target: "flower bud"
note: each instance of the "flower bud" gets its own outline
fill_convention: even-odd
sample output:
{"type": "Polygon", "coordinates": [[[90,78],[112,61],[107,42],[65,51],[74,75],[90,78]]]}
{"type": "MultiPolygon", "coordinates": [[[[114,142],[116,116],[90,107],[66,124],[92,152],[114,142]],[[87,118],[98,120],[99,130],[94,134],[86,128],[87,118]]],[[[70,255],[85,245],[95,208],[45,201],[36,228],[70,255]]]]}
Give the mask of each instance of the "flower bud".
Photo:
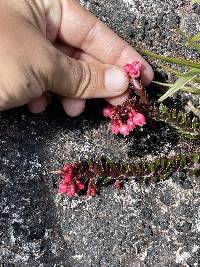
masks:
{"type": "Polygon", "coordinates": [[[133,118],[129,118],[127,121],[127,125],[130,132],[131,131],[134,129],[135,129],[136,126],[132,119],[133,118]]]}
{"type": "Polygon", "coordinates": [[[88,196],[96,196],[97,192],[97,188],[96,185],[92,185],[92,186],[88,188],[87,193],[88,196]]]}
{"type": "Polygon", "coordinates": [[[106,106],[103,110],[103,113],[104,117],[110,117],[111,118],[115,110],[114,107],[110,106],[107,107],[106,106]]]}
{"type": "Polygon", "coordinates": [[[59,186],[58,191],[58,193],[63,194],[67,192],[68,188],[68,185],[64,182],[66,181],[62,181],[59,186]]]}
{"type": "Polygon", "coordinates": [[[75,188],[75,184],[73,182],[69,182],[67,192],[66,193],[69,198],[70,198],[74,196],[76,192],[75,188]]]}
{"type": "Polygon", "coordinates": [[[80,190],[84,190],[85,186],[80,180],[76,180],[76,183],[78,187],[80,190]]]}
{"type": "Polygon", "coordinates": [[[119,189],[117,190],[121,189],[121,181],[120,180],[116,180],[114,185],[115,189],[119,189]]]}
{"type": "Polygon", "coordinates": [[[68,183],[71,181],[72,177],[72,173],[69,173],[67,174],[63,177],[65,182],[68,183]]]}
{"type": "Polygon", "coordinates": [[[132,118],[134,119],[132,119],[135,124],[135,125],[142,126],[146,123],[145,120],[145,118],[143,114],[139,113],[138,113],[132,118]]]}
{"type": "Polygon", "coordinates": [[[119,130],[122,135],[127,136],[129,133],[129,129],[127,125],[125,124],[123,124],[120,128],[119,130]]]}

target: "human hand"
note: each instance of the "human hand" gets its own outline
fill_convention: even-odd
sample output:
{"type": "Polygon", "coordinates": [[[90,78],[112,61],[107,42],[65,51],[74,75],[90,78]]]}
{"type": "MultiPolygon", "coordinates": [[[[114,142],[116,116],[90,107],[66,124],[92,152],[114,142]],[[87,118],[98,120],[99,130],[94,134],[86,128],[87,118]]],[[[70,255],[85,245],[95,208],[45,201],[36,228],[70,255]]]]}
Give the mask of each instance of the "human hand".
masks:
{"type": "Polygon", "coordinates": [[[34,0],[30,1],[24,0],[1,0],[0,7],[0,15],[1,19],[0,30],[1,41],[0,46],[0,110],[4,110],[26,104],[32,112],[37,113],[44,111],[50,102],[50,91],[60,95],[61,102],[67,114],[71,116],[79,115],[84,109],[85,103],[85,99],[94,98],[105,98],[113,104],[119,104],[125,100],[127,96],[126,90],[128,86],[128,81],[121,68],[126,63],[135,60],[141,60],[143,65],[142,80],[145,86],[150,83],[153,77],[153,71],[146,61],[133,49],[125,42],[121,39],[111,30],[80,5],[76,0],[34,0]]]}

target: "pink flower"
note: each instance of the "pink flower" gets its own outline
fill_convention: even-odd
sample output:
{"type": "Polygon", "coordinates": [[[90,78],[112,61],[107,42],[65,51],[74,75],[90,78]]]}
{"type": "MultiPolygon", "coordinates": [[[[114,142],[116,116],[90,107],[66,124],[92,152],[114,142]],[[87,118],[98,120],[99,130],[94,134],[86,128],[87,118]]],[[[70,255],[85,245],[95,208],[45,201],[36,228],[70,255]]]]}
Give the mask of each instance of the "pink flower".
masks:
{"type": "Polygon", "coordinates": [[[119,189],[117,190],[121,189],[121,181],[120,180],[116,180],[114,185],[115,189],[119,189]]]}
{"type": "Polygon", "coordinates": [[[123,124],[120,128],[119,130],[122,135],[127,136],[129,133],[129,129],[127,125],[125,124],[123,124]]]}
{"type": "Polygon", "coordinates": [[[71,181],[72,177],[72,173],[67,173],[63,178],[65,182],[65,183],[69,183],[71,181]]]}
{"type": "Polygon", "coordinates": [[[114,107],[110,106],[107,107],[106,106],[103,110],[103,113],[104,117],[110,117],[111,118],[115,110],[114,107]]]}
{"type": "Polygon", "coordinates": [[[146,123],[145,120],[145,118],[143,114],[139,113],[137,113],[132,119],[133,123],[135,123],[135,125],[142,126],[146,123]]]}
{"type": "Polygon", "coordinates": [[[96,185],[92,185],[92,186],[88,188],[87,193],[88,196],[96,196],[97,192],[97,188],[96,185]]]}
{"type": "Polygon", "coordinates": [[[80,180],[76,180],[76,183],[80,190],[84,190],[85,186],[80,180]]]}
{"type": "Polygon", "coordinates": [[[127,125],[130,132],[131,131],[134,129],[135,129],[136,125],[133,121],[132,117],[131,119],[130,117],[127,121],[127,125]]]}
{"type": "Polygon", "coordinates": [[[68,189],[68,185],[63,181],[62,181],[59,186],[58,191],[58,193],[62,194],[66,193],[68,189]]]}
{"type": "Polygon", "coordinates": [[[120,132],[120,128],[122,125],[122,121],[121,123],[120,119],[115,119],[113,120],[112,121],[112,132],[113,134],[117,134],[120,132]]]}
{"type": "Polygon", "coordinates": [[[125,64],[123,68],[127,75],[134,79],[138,79],[140,77],[141,73],[142,65],[140,61],[134,61],[133,63],[129,64],[125,64]]]}
{"type": "Polygon", "coordinates": [[[120,128],[118,124],[112,124],[112,133],[114,134],[118,134],[119,132],[119,130],[120,128]]]}
{"type": "Polygon", "coordinates": [[[75,184],[73,182],[69,182],[68,187],[66,193],[69,198],[73,197],[74,196],[76,192],[75,188],[75,184]]]}
{"type": "Polygon", "coordinates": [[[73,163],[68,163],[64,165],[63,170],[65,173],[71,173],[73,171],[74,165],[73,163]]]}

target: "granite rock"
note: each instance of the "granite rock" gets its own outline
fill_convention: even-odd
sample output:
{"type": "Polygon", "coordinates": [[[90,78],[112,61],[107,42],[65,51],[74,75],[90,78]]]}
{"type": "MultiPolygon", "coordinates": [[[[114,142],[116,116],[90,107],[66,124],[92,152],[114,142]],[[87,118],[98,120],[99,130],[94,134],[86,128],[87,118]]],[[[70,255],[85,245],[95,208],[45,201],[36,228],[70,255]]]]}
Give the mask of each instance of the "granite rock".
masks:
{"type": "MultiPolygon", "coordinates": [[[[89,101],[86,110],[82,115],[74,119],[67,117],[61,109],[56,98],[54,103],[43,115],[32,115],[25,107],[0,113],[0,253],[0,266],[5,267],[146,267],[165,267],[200,266],[200,241],[199,237],[200,225],[200,183],[197,177],[189,176],[187,171],[174,173],[168,180],[162,183],[147,185],[141,185],[134,181],[126,184],[120,192],[114,191],[112,186],[102,189],[98,197],[75,196],[72,200],[57,195],[57,178],[50,175],[50,171],[60,167],[66,162],[85,158],[107,156],[116,161],[122,159],[130,162],[135,159],[152,157],[177,152],[186,152],[194,150],[199,145],[199,141],[189,142],[182,139],[174,130],[164,123],[153,123],[137,135],[126,138],[112,136],[109,129],[109,123],[102,117],[101,112],[103,103],[99,101],[89,101]]],[[[164,1],[154,0],[81,0],[83,4],[133,46],[149,49],[158,53],[168,53],[196,58],[197,54],[192,50],[185,49],[179,36],[171,30],[172,24],[178,25],[190,34],[200,31],[199,14],[198,7],[185,0],[168,0],[164,1]]],[[[149,90],[154,98],[157,94],[156,89],[152,85],[149,90]]],[[[152,66],[156,69],[156,62],[151,62],[152,66]]]]}

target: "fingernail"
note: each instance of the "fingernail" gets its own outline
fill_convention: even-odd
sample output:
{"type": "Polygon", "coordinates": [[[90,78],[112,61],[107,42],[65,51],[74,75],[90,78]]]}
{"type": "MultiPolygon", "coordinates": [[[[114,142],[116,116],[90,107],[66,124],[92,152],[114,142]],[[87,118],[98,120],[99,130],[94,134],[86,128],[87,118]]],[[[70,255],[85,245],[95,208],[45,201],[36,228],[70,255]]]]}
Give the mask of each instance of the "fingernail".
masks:
{"type": "Polygon", "coordinates": [[[118,68],[114,68],[114,67],[105,70],[105,75],[104,79],[105,83],[105,89],[109,92],[123,92],[127,89],[128,85],[128,80],[123,71],[118,68]]]}

